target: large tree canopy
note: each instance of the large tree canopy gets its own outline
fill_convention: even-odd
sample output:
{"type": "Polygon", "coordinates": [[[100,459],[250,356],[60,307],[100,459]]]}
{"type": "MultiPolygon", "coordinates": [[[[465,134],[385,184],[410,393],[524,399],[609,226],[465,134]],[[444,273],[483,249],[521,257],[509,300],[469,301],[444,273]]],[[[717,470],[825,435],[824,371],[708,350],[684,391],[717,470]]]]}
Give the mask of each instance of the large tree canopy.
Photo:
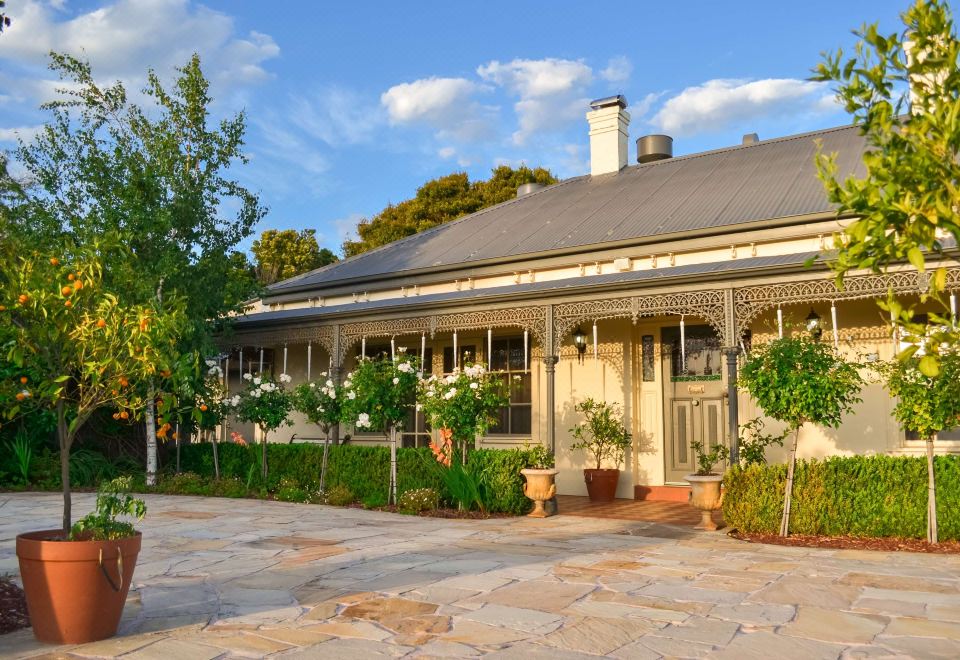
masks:
{"type": "Polygon", "coordinates": [[[386,244],[514,198],[518,187],[526,183],[538,183],[548,185],[558,180],[545,168],[533,169],[523,166],[516,169],[503,165],[494,169],[489,180],[471,182],[466,173],[455,173],[429,181],[417,190],[415,197],[395,205],[391,204],[370,219],[361,221],[356,229],[360,237],[356,241],[348,240],[343,243],[343,252],[346,257],[354,256],[386,244]]]}
{"type": "Polygon", "coordinates": [[[315,230],[309,229],[299,231],[289,230],[267,230],[262,233],[260,239],[253,242],[251,250],[256,260],[256,272],[260,284],[266,285],[304,273],[337,261],[337,257],[327,248],[320,248],[315,237],[315,230]]]}
{"type": "MultiPolygon", "coordinates": [[[[923,273],[930,258],[943,258],[946,237],[960,243],[960,70],[957,65],[960,48],[949,6],[941,0],[919,0],[901,16],[905,27],[902,34],[881,35],[875,23],[855,32],[860,39],[852,58],[840,51],[826,57],[816,69],[816,79],[835,83],[838,97],[864,134],[870,147],[863,157],[867,175],[839,180],[835,155],[821,154],[816,162],[830,199],[842,212],[857,215],[838,240],[839,253],[832,265],[840,280],[852,269],[869,269],[879,273],[904,260],[923,273]]],[[[934,331],[912,322],[913,310],[904,308],[891,296],[885,304],[906,328],[915,346],[902,357],[908,357],[923,344],[926,354],[918,365],[925,375],[937,376],[940,346],[957,345],[957,333],[945,331],[951,325],[944,299],[947,283],[947,272],[941,267],[932,273],[923,303],[938,302],[943,313],[931,318],[934,331]]]]}

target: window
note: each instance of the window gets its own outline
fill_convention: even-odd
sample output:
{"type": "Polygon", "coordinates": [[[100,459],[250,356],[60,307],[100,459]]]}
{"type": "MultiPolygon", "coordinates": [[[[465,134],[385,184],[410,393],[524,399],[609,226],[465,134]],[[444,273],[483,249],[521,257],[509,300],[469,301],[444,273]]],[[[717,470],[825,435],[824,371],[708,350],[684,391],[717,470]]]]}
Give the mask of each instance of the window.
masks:
{"type": "Polygon", "coordinates": [[[641,341],[642,382],[655,382],[655,344],[653,335],[643,335],[641,341]]]}
{"type": "MultiPolygon", "coordinates": [[[[401,433],[401,447],[423,447],[428,445],[431,439],[431,428],[422,411],[418,411],[412,401],[401,433]]],[[[427,347],[423,367],[424,373],[428,374],[431,370],[432,356],[432,348],[427,347]]],[[[407,349],[407,353],[420,358],[420,348],[407,349]]]]}
{"type": "Polygon", "coordinates": [[[671,380],[675,382],[693,380],[721,380],[722,365],[721,360],[721,342],[716,332],[709,326],[687,325],[685,329],[685,350],[681,352],[679,327],[668,327],[662,329],[662,340],[665,345],[664,350],[670,350],[671,366],[671,380]]]}
{"type": "Polygon", "coordinates": [[[491,370],[502,372],[502,378],[508,383],[510,395],[510,403],[500,410],[499,420],[490,430],[490,435],[516,435],[529,436],[531,432],[532,398],[531,374],[524,361],[524,344],[521,336],[492,341],[491,370]]]}
{"type": "MultiPolygon", "coordinates": [[[[460,357],[458,366],[462,367],[466,362],[475,361],[477,355],[475,345],[459,345],[458,352],[460,357]]],[[[453,350],[452,346],[444,347],[443,360],[443,373],[448,374],[452,373],[455,367],[453,350]]]]}

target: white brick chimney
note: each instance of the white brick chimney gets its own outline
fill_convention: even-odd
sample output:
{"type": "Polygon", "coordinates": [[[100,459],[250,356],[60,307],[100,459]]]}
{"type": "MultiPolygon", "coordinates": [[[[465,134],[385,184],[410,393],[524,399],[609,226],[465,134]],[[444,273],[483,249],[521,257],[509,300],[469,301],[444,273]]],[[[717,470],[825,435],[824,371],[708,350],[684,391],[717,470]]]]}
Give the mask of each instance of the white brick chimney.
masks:
{"type": "Polygon", "coordinates": [[[589,125],[591,172],[592,176],[617,172],[626,167],[628,160],[628,127],[631,116],[626,112],[627,100],[621,95],[591,101],[591,111],[585,115],[589,125]]]}

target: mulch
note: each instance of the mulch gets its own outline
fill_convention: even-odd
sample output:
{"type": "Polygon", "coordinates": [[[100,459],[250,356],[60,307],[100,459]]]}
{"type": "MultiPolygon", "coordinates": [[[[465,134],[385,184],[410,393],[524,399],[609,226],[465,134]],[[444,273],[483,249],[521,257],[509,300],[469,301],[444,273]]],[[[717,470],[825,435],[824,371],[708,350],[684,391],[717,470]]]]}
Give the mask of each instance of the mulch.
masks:
{"type": "Polygon", "coordinates": [[[0,576],[0,636],[30,626],[26,603],[23,590],[8,577],[0,576]]]}
{"type": "MultiPolygon", "coordinates": [[[[496,512],[496,513],[462,510],[450,508],[441,508],[437,509],[424,511],[414,514],[423,517],[428,517],[450,519],[476,519],[509,518],[517,517],[516,514],[496,512]]],[[[376,507],[366,507],[360,503],[354,503],[346,506],[350,508],[362,509],[393,513],[401,513],[396,505],[388,505],[376,507]]]]}
{"type": "Polygon", "coordinates": [[[728,533],[730,537],[749,542],[788,546],[862,550],[886,552],[894,552],[898,551],[941,554],[960,554],[960,541],[944,541],[937,544],[932,544],[919,539],[887,537],[883,538],[874,538],[842,536],[792,535],[785,538],[775,534],[744,533],[734,530],[728,533]]]}

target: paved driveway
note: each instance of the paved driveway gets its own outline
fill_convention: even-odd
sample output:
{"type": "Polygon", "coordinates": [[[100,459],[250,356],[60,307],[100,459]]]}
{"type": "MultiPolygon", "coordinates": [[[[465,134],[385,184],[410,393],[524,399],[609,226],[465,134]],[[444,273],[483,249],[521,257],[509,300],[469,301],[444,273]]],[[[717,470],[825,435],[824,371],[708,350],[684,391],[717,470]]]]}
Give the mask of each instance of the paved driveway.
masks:
{"type": "MultiPolygon", "coordinates": [[[[545,520],[450,521],[327,507],[246,500],[158,496],[149,497],[143,548],[118,638],[72,649],[43,647],[26,630],[0,637],[0,655],[19,657],[52,653],[89,657],[114,656],[184,660],[229,657],[369,658],[377,655],[476,656],[565,659],[601,655],[629,658],[694,657],[749,658],[960,657],[960,557],[774,547],[746,544],[723,536],[645,523],[560,516],[545,520]]],[[[56,524],[59,502],[55,494],[0,494],[0,571],[17,572],[13,538],[18,532],[56,524]]],[[[85,512],[93,497],[80,495],[74,510],[85,512]]]]}

